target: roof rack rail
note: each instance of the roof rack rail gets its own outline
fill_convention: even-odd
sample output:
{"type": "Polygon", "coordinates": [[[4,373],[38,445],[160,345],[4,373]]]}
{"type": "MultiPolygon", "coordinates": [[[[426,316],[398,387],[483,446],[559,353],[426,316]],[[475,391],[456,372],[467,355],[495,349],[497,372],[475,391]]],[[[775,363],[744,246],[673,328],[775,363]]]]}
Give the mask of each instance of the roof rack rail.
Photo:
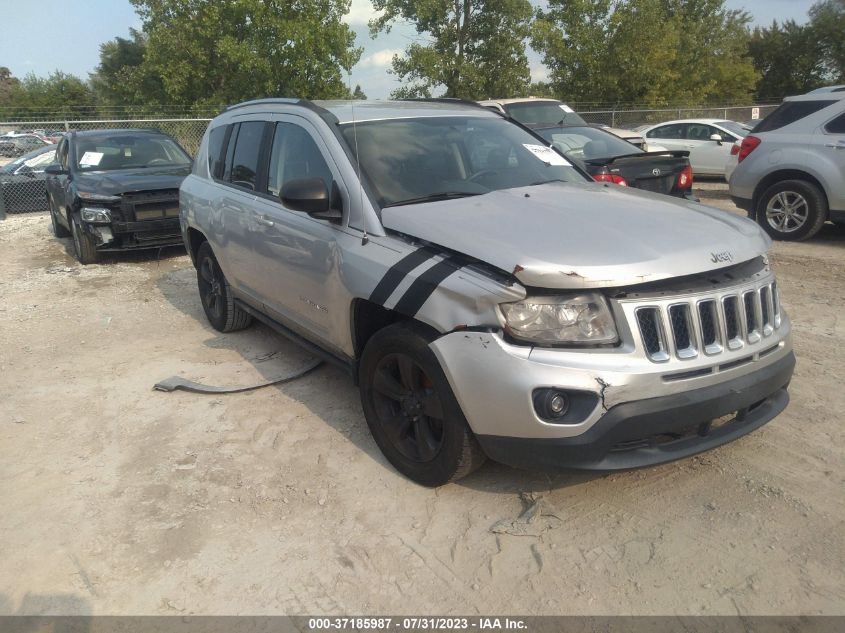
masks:
{"type": "Polygon", "coordinates": [[[486,107],[474,101],[464,99],[455,97],[422,97],[418,98],[407,98],[397,99],[397,101],[408,101],[425,102],[440,103],[465,105],[477,108],[487,109],[486,107]]]}
{"type": "Polygon", "coordinates": [[[299,104],[307,100],[296,98],[284,98],[272,97],[270,98],[262,98],[251,100],[229,106],[223,111],[230,111],[234,109],[255,105],[270,104],[283,104],[290,105],[299,104]]]}

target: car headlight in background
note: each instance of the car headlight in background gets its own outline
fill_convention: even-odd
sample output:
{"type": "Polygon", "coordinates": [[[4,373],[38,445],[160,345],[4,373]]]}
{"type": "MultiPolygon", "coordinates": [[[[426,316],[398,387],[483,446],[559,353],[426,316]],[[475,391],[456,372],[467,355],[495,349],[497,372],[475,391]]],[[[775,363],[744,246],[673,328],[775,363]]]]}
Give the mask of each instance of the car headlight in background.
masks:
{"type": "Polygon", "coordinates": [[[105,223],[107,224],[111,222],[111,217],[109,209],[94,207],[82,207],[81,212],[81,217],[83,221],[91,223],[105,223]]]}
{"type": "Polygon", "coordinates": [[[519,302],[499,304],[499,307],[505,321],[506,330],[517,339],[540,344],[556,344],[577,343],[608,344],[617,342],[618,338],[614,320],[605,297],[601,293],[589,292],[570,296],[529,297],[519,302]]]}

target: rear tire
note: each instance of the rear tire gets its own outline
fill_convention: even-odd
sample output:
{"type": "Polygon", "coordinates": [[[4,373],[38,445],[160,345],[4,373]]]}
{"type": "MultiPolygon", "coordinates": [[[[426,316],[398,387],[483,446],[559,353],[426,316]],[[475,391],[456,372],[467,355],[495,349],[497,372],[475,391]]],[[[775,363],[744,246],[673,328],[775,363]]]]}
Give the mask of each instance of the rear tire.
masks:
{"type": "Polygon", "coordinates": [[[252,322],[252,316],[235,304],[230,286],[224,275],[208,242],[203,242],[197,252],[197,275],[199,292],[204,311],[209,322],[216,330],[226,333],[244,329],[250,326],[252,322]]]}
{"type": "Polygon", "coordinates": [[[74,216],[71,221],[71,232],[73,239],[74,251],[79,262],[84,265],[94,264],[99,261],[99,255],[92,239],[82,228],[79,218],[74,216]]]}
{"type": "Polygon", "coordinates": [[[424,486],[436,487],[466,476],[482,465],[486,457],[469,427],[439,362],[429,346],[430,338],[423,329],[411,323],[396,323],[375,333],[365,347],[359,366],[359,385],[364,413],[372,435],[385,457],[403,475],[424,486]]]}
{"type": "Polygon", "coordinates": [[[766,189],[759,199],[756,208],[756,218],[758,223],[773,239],[793,241],[807,240],[818,233],[828,218],[828,204],[823,192],[816,185],[804,180],[787,180],[775,184],[766,189]]]}

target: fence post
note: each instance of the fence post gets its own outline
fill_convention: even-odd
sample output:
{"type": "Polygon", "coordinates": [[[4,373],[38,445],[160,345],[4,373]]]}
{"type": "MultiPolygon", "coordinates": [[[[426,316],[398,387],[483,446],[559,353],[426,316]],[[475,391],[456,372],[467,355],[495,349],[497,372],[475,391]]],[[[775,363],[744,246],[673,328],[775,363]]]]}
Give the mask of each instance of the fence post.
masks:
{"type": "Polygon", "coordinates": [[[724,116],[723,118],[727,120],[728,118],[728,112],[726,107],[724,110],[724,116]]]}
{"type": "Polygon", "coordinates": [[[611,125],[612,128],[616,128],[616,117],[615,119],[616,112],[615,107],[614,107],[611,113],[612,114],[611,125]]]}
{"type": "Polygon", "coordinates": [[[0,221],[1,221],[6,219],[5,204],[4,199],[4,191],[2,185],[0,185],[0,221]]]}
{"type": "Polygon", "coordinates": [[[64,127],[66,132],[70,131],[69,125],[68,121],[64,121],[64,127]]]}

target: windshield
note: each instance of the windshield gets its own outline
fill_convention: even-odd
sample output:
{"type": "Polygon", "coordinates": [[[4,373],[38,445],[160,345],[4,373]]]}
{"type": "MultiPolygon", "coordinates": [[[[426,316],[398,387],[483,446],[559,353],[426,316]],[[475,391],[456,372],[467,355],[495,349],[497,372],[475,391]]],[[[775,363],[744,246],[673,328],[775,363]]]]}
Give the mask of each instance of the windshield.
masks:
{"type": "Polygon", "coordinates": [[[362,171],[372,185],[381,207],[437,199],[484,194],[491,191],[532,185],[551,181],[584,182],[585,178],[566,159],[520,127],[498,117],[465,117],[432,117],[384,120],[342,125],[342,133],[353,155],[357,144],[362,171]]]}
{"type": "Polygon", "coordinates": [[[562,153],[568,157],[579,161],[599,159],[608,159],[626,155],[642,153],[641,149],[608,132],[587,126],[582,127],[556,127],[539,129],[535,131],[562,153]]]}
{"type": "Polygon", "coordinates": [[[42,171],[49,164],[55,161],[55,146],[47,146],[43,149],[38,149],[30,152],[19,157],[2,167],[0,167],[0,173],[11,173],[23,165],[25,165],[35,171],[42,171]]]}
{"type": "Polygon", "coordinates": [[[735,135],[740,137],[744,137],[748,135],[750,129],[749,127],[733,121],[717,121],[715,124],[727,130],[735,135]]]}
{"type": "Polygon", "coordinates": [[[527,126],[552,125],[586,125],[586,121],[583,119],[568,106],[556,101],[543,101],[533,102],[529,101],[507,104],[503,105],[508,115],[517,121],[527,126]]]}
{"type": "Polygon", "coordinates": [[[86,136],[77,138],[76,153],[77,168],[82,171],[98,171],[153,167],[184,166],[190,165],[191,159],[178,145],[174,140],[164,135],[142,134],[133,134],[105,135],[99,136],[86,136]]]}

